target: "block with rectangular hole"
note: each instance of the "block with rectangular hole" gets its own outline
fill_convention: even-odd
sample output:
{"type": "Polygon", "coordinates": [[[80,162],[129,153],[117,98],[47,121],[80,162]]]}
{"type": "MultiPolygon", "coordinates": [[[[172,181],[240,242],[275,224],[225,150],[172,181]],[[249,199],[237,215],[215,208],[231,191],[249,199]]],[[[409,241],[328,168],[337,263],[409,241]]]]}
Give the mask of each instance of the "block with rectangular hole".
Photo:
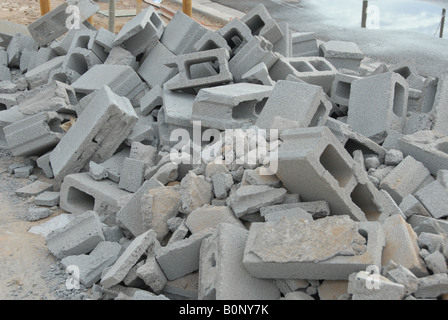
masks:
{"type": "Polygon", "coordinates": [[[233,81],[233,77],[229,70],[229,52],[222,48],[204,51],[181,55],[165,59],[165,65],[171,68],[176,68],[179,72],[178,76],[165,84],[166,88],[170,90],[177,90],[211,86],[223,84],[233,81]],[[193,66],[203,64],[206,63],[210,63],[214,64],[214,68],[218,69],[215,75],[196,78],[192,76],[191,70],[193,66]]]}
{"type": "Polygon", "coordinates": [[[281,39],[283,35],[283,33],[281,29],[276,22],[271,16],[264,5],[259,4],[240,19],[243,22],[249,27],[253,35],[261,36],[268,40],[269,42],[274,43],[281,39]]]}
{"type": "Polygon", "coordinates": [[[64,136],[54,149],[50,156],[51,165],[54,173],[55,179],[60,182],[67,174],[80,172],[85,165],[92,161],[100,163],[111,157],[120,145],[130,133],[138,119],[134,109],[128,99],[113,93],[109,87],[103,86],[96,94],[78,118],[76,122],[64,136]]]}
{"type": "Polygon", "coordinates": [[[231,49],[229,45],[225,39],[217,32],[210,30],[208,30],[198,42],[194,44],[194,48],[198,51],[205,51],[214,49],[223,48],[230,52],[231,52],[231,49]]]}
{"type": "Polygon", "coordinates": [[[124,206],[129,198],[130,193],[119,188],[118,184],[108,179],[97,181],[92,179],[87,171],[82,173],[72,174],[66,176],[61,186],[60,193],[60,205],[62,209],[73,214],[80,214],[86,211],[92,210],[98,213],[104,223],[115,224],[116,213],[124,206]]]}
{"type": "Polygon", "coordinates": [[[312,127],[325,125],[327,119],[331,109],[331,103],[325,97],[321,87],[291,81],[279,80],[275,85],[270,96],[265,105],[262,109],[256,122],[257,126],[264,129],[270,129],[273,120],[276,116],[280,116],[290,120],[297,121],[299,127],[312,127]]]}
{"type": "Polygon", "coordinates": [[[331,88],[330,99],[332,102],[337,104],[341,106],[347,107],[349,106],[349,102],[351,91],[351,86],[354,81],[361,78],[361,77],[339,73],[335,77],[331,88]]]}
{"type": "Polygon", "coordinates": [[[288,75],[292,75],[310,84],[321,86],[325,93],[329,93],[336,74],[338,74],[338,72],[334,66],[327,60],[321,57],[305,57],[285,58],[281,57],[270,70],[270,74],[273,80],[278,81],[286,78],[288,75]]]}
{"type": "Polygon", "coordinates": [[[424,130],[409,135],[405,135],[398,140],[397,147],[406,156],[410,155],[417,160],[423,163],[426,168],[436,177],[438,171],[444,169],[448,168],[448,137],[442,133],[432,130],[424,130]]]}
{"type": "Polygon", "coordinates": [[[347,280],[351,273],[363,270],[370,266],[382,267],[381,257],[385,243],[385,238],[381,224],[375,221],[363,222],[356,222],[345,216],[331,216],[313,221],[306,221],[300,218],[283,218],[277,221],[264,223],[256,222],[251,224],[244,251],[243,264],[249,274],[257,278],[266,279],[298,279],[321,280],[347,280]]]}
{"type": "Polygon", "coordinates": [[[64,56],[58,56],[40,65],[25,73],[25,78],[31,90],[32,89],[38,87],[47,83],[49,79],[51,72],[61,67],[66,57],[64,56]]]}
{"type": "Polygon", "coordinates": [[[76,72],[80,76],[85,73],[95,65],[103,63],[91,50],[82,48],[75,48],[70,49],[65,57],[64,61],[61,68],[65,69],[69,69],[76,72]]]}
{"type": "Polygon", "coordinates": [[[136,56],[155,46],[163,34],[165,28],[165,24],[153,7],[148,7],[125,24],[116,37],[113,42],[113,46],[122,46],[136,56]]]}
{"type": "Polygon", "coordinates": [[[191,117],[191,121],[200,121],[203,126],[210,128],[215,128],[220,130],[241,128],[245,124],[254,124],[258,116],[265,105],[272,91],[272,87],[247,83],[239,83],[208,88],[201,89],[194,100],[193,109],[191,117]]]}
{"type": "Polygon", "coordinates": [[[280,138],[284,141],[278,151],[278,169],[276,174],[290,193],[298,193],[303,201],[313,201],[326,200],[330,207],[330,212],[334,215],[348,215],[353,219],[360,221],[371,220],[378,220],[382,216],[390,215],[382,204],[384,200],[383,196],[367,177],[367,173],[358,167],[350,155],[343,147],[328,127],[314,127],[285,130],[280,138]]]}
{"type": "Polygon", "coordinates": [[[42,112],[32,116],[28,117],[20,121],[11,124],[3,128],[8,147],[14,156],[40,156],[49,151],[58,144],[64,134],[64,132],[60,125],[67,120],[64,116],[55,112],[42,112]]]}
{"type": "Polygon", "coordinates": [[[248,231],[242,228],[226,223],[221,223],[215,229],[214,233],[209,237],[203,241],[200,250],[200,254],[198,300],[241,300],[278,299],[280,296],[280,292],[273,280],[267,279],[257,279],[249,274],[242,263],[245,244],[247,239],[248,231]]]}
{"type": "Polygon", "coordinates": [[[383,142],[389,130],[393,130],[402,132],[406,122],[407,107],[409,86],[403,77],[398,74],[391,72],[376,75],[356,80],[352,82],[347,122],[354,130],[368,137],[378,143],[383,142]]]}
{"type": "Polygon", "coordinates": [[[105,51],[104,48],[95,41],[98,32],[90,29],[81,29],[76,31],[73,36],[69,49],[67,50],[67,54],[71,50],[75,48],[79,48],[91,50],[103,63],[105,61],[108,55],[105,51]]]}

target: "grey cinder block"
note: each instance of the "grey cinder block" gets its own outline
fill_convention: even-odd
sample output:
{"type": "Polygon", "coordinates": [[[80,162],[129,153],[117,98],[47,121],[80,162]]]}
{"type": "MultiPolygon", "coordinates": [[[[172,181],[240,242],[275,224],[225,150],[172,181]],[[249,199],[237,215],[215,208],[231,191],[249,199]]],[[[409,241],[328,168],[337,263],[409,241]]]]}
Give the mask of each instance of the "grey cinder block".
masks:
{"type": "Polygon", "coordinates": [[[253,35],[258,36],[258,35],[263,37],[272,43],[274,43],[281,39],[284,35],[282,30],[277,23],[271,16],[264,5],[259,4],[240,19],[243,22],[249,27],[253,35]]]}
{"type": "Polygon", "coordinates": [[[446,189],[437,181],[434,181],[429,184],[423,187],[414,193],[415,198],[419,200],[430,214],[433,217],[439,219],[448,216],[448,204],[446,200],[448,196],[446,189]]]}
{"type": "Polygon", "coordinates": [[[316,36],[314,32],[294,32],[291,37],[292,45],[292,57],[315,56],[319,56],[319,48],[318,48],[316,36]]]}
{"type": "Polygon", "coordinates": [[[283,56],[287,58],[291,58],[293,56],[292,53],[292,32],[289,27],[289,23],[287,22],[281,22],[277,24],[282,31],[283,35],[279,40],[274,43],[273,44],[273,51],[279,53],[283,56]]]}
{"type": "Polygon", "coordinates": [[[163,90],[159,85],[155,86],[143,96],[140,100],[140,109],[143,116],[146,116],[150,114],[155,108],[160,107],[164,104],[163,101],[163,90]]]}
{"type": "Polygon", "coordinates": [[[361,78],[357,76],[339,73],[335,75],[334,80],[332,84],[330,96],[331,101],[339,105],[343,106],[348,107],[351,94],[351,88],[353,81],[361,78]]]}
{"type": "Polygon", "coordinates": [[[7,47],[8,66],[11,68],[20,66],[20,59],[22,55],[25,50],[32,50],[34,51],[38,48],[32,37],[20,33],[16,33],[12,38],[10,42],[7,47]]]}
{"type": "Polygon", "coordinates": [[[39,195],[35,198],[35,204],[39,206],[44,206],[51,207],[59,205],[60,195],[60,193],[58,192],[46,191],[39,195]]]}
{"type": "Polygon", "coordinates": [[[60,56],[52,59],[36,67],[29,71],[25,74],[25,78],[31,88],[35,88],[45,84],[48,82],[51,72],[61,67],[65,59],[65,56],[60,56]]]}
{"type": "Polygon", "coordinates": [[[123,162],[123,166],[120,178],[119,185],[118,183],[119,188],[126,190],[130,192],[136,192],[140,187],[143,183],[144,179],[144,175],[146,167],[145,163],[142,160],[127,158],[123,162]]]}
{"type": "Polygon", "coordinates": [[[211,299],[224,300],[239,300],[278,299],[280,296],[280,292],[273,280],[262,279],[258,279],[250,275],[243,264],[244,247],[247,239],[248,231],[230,224],[223,223],[219,225],[214,233],[203,241],[200,251],[199,282],[198,300],[205,300],[211,299]]]}
{"type": "Polygon", "coordinates": [[[361,62],[365,56],[356,43],[347,41],[340,41],[330,40],[332,41],[325,42],[320,45],[320,49],[324,57],[334,66],[338,69],[345,69],[352,70],[357,72],[359,68],[361,62]]]}

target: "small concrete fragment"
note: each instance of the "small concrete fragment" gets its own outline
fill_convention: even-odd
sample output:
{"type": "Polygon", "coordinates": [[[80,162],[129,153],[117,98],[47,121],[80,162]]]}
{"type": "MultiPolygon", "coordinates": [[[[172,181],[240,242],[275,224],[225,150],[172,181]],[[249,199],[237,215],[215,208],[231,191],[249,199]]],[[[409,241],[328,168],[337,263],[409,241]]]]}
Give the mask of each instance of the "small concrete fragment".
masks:
{"type": "Polygon", "coordinates": [[[404,197],[399,205],[399,207],[408,219],[414,215],[429,217],[430,215],[426,208],[422,205],[420,201],[415,198],[412,194],[408,194],[408,195],[404,197]]]}
{"type": "Polygon", "coordinates": [[[419,280],[418,288],[414,295],[417,298],[437,298],[444,294],[448,294],[448,274],[437,274],[421,278],[419,280]]]}
{"type": "Polygon", "coordinates": [[[340,297],[347,294],[348,292],[348,281],[340,280],[325,280],[319,285],[318,290],[319,299],[322,300],[339,300],[340,297]]]}
{"type": "Polygon", "coordinates": [[[167,280],[163,272],[157,262],[154,256],[151,256],[147,258],[145,263],[137,269],[137,275],[144,281],[146,285],[150,287],[152,291],[156,293],[160,293],[163,289],[167,283],[167,280]]]}
{"type": "Polygon", "coordinates": [[[51,207],[59,205],[60,196],[60,192],[56,192],[46,191],[39,195],[35,198],[35,204],[39,206],[44,206],[51,207]]]}
{"type": "Polygon", "coordinates": [[[44,219],[48,217],[54,213],[53,210],[49,209],[50,208],[34,207],[30,207],[28,211],[25,217],[24,217],[26,221],[32,221],[30,222],[38,221],[44,219]]]}
{"type": "Polygon", "coordinates": [[[387,272],[386,277],[392,281],[396,283],[402,284],[404,286],[405,290],[404,294],[407,296],[414,293],[418,288],[418,283],[419,281],[417,277],[408,269],[400,265],[397,266],[397,267],[387,272]]]}
{"type": "Polygon", "coordinates": [[[424,260],[429,270],[431,270],[433,274],[447,273],[448,271],[447,263],[445,258],[443,254],[438,251],[434,251],[434,252],[425,257],[424,260]]]}
{"type": "Polygon", "coordinates": [[[221,223],[226,223],[234,225],[238,227],[245,228],[242,222],[237,218],[236,218],[231,209],[225,206],[219,206],[205,205],[191,212],[188,216],[186,220],[186,224],[191,233],[194,234],[199,232],[208,228],[213,228],[217,227],[221,223]]]}
{"type": "Polygon", "coordinates": [[[144,177],[146,165],[143,161],[136,159],[129,158],[125,158],[123,163],[123,167],[121,172],[119,184],[119,188],[123,189],[130,192],[136,192],[140,188],[144,181],[144,177]]]}
{"type": "Polygon", "coordinates": [[[344,69],[351,70],[358,73],[361,62],[365,56],[356,43],[347,41],[339,41],[331,40],[320,45],[320,49],[324,57],[339,70],[344,69]]]}
{"type": "Polygon", "coordinates": [[[419,200],[431,216],[438,219],[443,218],[448,216],[448,204],[446,200],[448,197],[448,193],[444,187],[436,180],[425,186],[414,193],[415,198],[419,200]]]}
{"type": "Polygon", "coordinates": [[[34,182],[16,190],[15,193],[17,196],[26,198],[28,197],[37,196],[42,193],[46,191],[52,191],[53,189],[53,185],[42,181],[36,181],[34,182]]]}
{"type": "Polygon", "coordinates": [[[361,271],[353,274],[349,277],[348,293],[352,294],[352,300],[402,300],[404,296],[405,290],[404,286],[401,284],[395,283],[379,274],[372,275],[371,273],[365,271],[361,271]]]}
{"type": "Polygon", "coordinates": [[[201,207],[206,204],[210,204],[212,197],[212,185],[208,182],[207,182],[203,176],[197,176],[194,172],[190,172],[181,180],[181,199],[182,203],[181,205],[180,212],[188,214],[194,210],[201,207]]]}

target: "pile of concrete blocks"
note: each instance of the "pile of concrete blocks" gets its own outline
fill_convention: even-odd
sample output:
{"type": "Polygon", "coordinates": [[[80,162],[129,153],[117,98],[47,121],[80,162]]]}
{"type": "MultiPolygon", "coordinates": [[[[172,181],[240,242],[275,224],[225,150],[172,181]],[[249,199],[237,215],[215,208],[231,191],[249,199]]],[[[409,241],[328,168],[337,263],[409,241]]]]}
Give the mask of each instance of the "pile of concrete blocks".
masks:
{"type": "Polygon", "coordinates": [[[70,219],[49,218],[44,232],[49,250],[86,287],[97,293],[97,299],[199,299],[284,300],[441,299],[448,294],[447,262],[448,256],[448,76],[436,77],[420,74],[412,61],[372,68],[355,42],[319,41],[313,33],[299,33],[274,20],[262,4],[214,32],[179,11],[167,24],[152,6],[130,20],[117,34],[81,23],[80,28],[67,30],[59,21],[65,21],[67,4],[78,4],[85,19],[98,9],[91,0],[68,1],[28,26],[29,33],[12,35],[0,53],[0,139],[18,160],[8,171],[23,180],[34,170],[45,175],[50,184],[36,181],[15,192],[37,205],[29,214],[33,221],[48,217],[56,207],[67,213],[70,219]]]}

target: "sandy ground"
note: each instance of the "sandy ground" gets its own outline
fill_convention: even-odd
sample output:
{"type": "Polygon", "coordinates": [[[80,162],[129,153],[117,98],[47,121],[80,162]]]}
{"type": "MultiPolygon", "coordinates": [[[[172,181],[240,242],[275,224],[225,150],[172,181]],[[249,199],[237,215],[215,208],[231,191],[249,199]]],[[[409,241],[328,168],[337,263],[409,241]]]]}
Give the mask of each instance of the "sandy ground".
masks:
{"type": "MultiPolygon", "coordinates": [[[[0,300],[46,300],[91,299],[90,292],[82,289],[75,292],[66,289],[65,282],[68,276],[63,269],[59,268],[58,262],[49,252],[43,236],[27,232],[31,227],[42,224],[62,212],[60,209],[48,218],[35,222],[29,222],[24,219],[29,207],[33,205],[33,199],[24,199],[15,195],[15,190],[32,182],[28,179],[19,179],[8,173],[8,166],[14,163],[23,163],[24,159],[12,157],[7,150],[0,149],[0,300]]],[[[0,19],[28,25],[40,17],[39,0],[1,0],[0,7],[0,19]]],[[[193,14],[196,20],[212,29],[220,28],[219,24],[201,15],[193,14]]],[[[94,25],[97,29],[101,27],[108,28],[108,17],[97,13],[94,17],[94,25]]],[[[135,0],[117,0],[116,10],[135,8],[135,0]]],[[[116,34],[125,23],[133,17],[116,17],[116,34]]],[[[52,182],[43,175],[41,170],[37,168],[34,174],[42,181],[52,182]]],[[[163,5],[174,11],[181,10],[181,7],[165,1],[163,5]]],[[[51,0],[51,8],[54,8],[63,2],[62,0],[51,0]]],[[[98,2],[101,10],[108,10],[108,3],[98,2]]],[[[143,8],[149,7],[148,3],[143,3],[143,8]]]]}

